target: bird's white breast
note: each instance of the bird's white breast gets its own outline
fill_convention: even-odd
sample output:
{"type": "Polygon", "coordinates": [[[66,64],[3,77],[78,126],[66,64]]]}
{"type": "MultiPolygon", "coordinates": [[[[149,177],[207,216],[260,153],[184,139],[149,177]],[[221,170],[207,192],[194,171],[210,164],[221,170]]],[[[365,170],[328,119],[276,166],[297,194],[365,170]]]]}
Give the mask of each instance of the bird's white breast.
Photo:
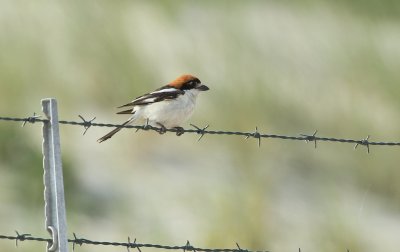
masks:
{"type": "Polygon", "coordinates": [[[157,123],[160,123],[166,127],[169,128],[180,126],[184,122],[192,115],[195,105],[197,96],[199,92],[198,90],[186,90],[184,95],[180,95],[175,99],[158,102],[144,106],[138,106],[134,108],[136,115],[140,121],[144,122],[148,119],[150,125],[156,126],[158,127],[157,123]]]}

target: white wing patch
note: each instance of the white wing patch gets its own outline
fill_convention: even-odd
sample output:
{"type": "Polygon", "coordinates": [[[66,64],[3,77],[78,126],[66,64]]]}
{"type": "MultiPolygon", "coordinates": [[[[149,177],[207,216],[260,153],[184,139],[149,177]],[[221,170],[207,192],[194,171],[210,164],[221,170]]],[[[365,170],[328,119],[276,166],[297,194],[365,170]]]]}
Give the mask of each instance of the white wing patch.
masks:
{"type": "Polygon", "coordinates": [[[154,101],[158,98],[156,97],[151,97],[143,99],[145,97],[140,98],[142,99],[133,100],[135,101],[140,100],[141,103],[151,103],[156,102],[154,101]]]}
{"type": "Polygon", "coordinates": [[[166,88],[164,89],[159,90],[149,93],[152,94],[160,93],[171,92],[177,92],[177,89],[173,88],[166,88]]]}

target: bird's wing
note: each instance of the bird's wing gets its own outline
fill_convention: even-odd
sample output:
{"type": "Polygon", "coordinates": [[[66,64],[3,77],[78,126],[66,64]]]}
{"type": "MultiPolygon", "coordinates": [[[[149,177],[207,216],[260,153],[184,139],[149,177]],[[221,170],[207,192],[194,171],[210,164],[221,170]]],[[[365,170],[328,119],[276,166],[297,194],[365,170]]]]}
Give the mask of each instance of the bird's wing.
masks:
{"type": "MultiPolygon", "coordinates": [[[[131,102],[118,107],[119,108],[125,107],[136,106],[146,105],[166,100],[176,99],[179,95],[183,95],[185,92],[179,89],[177,89],[167,85],[160,88],[150,93],[140,96],[136,98],[131,102]]],[[[127,111],[122,111],[125,112],[127,111]]]]}

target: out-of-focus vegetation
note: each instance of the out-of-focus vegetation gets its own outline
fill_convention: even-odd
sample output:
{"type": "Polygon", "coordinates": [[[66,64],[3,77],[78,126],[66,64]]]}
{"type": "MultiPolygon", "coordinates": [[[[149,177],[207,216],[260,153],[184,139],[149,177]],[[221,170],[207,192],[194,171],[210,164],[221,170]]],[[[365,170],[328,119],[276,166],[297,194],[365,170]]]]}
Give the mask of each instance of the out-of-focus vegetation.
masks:
{"type": "MultiPolygon", "coordinates": [[[[362,138],[371,133],[373,140],[400,141],[400,1],[394,1],[224,1],[43,1],[0,1],[0,115],[5,116],[26,116],[40,111],[40,98],[51,97],[58,98],[60,118],[78,120],[78,113],[88,118],[97,115],[97,121],[119,123],[126,118],[114,114],[117,106],[166,83],[182,73],[193,73],[212,89],[199,97],[198,108],[190,122],[199,125],[210,124],[212,129],[251,130],[257,125],[262,132],[293,135],[313,132],[316,128],[322,136],[362,138]]],[[[183,244],[187,240],[201,247],[233,247],[236,241],[244,248],[277,251],[332,251],[396,251],[400,244],[400,187],[399,148],[372,147],[369,155],[361,147],[355,151],[347,144],[318,143],[318,150],[310,144],[265,139],[259,149],[254,139],[245,140],[237,137],[205,136],[198,144],[194,135],[176,136],[126,130],[101,145],[95,142],[107,129],[92,127],[84,137],[80,127],[61,126],[68,225],[71,232],[96,240],[124,240],[127,235],[135,236],[140,242],[183,244]]],[[[47,236],[44,230],[40,123],[22,128],[17,123],[0,122],[0,233],[8,234],[16,230],[41,236],[47,236]]],[[[0,251],[43,251],[45,245],[28,242],[17,248],[10,241],[0,241],[0,251]]],[[[84,247],[79,251],[93,251],[93,247],[84,247]]],[[[99,246],[95,251],[107,251],[99,246]]]]}

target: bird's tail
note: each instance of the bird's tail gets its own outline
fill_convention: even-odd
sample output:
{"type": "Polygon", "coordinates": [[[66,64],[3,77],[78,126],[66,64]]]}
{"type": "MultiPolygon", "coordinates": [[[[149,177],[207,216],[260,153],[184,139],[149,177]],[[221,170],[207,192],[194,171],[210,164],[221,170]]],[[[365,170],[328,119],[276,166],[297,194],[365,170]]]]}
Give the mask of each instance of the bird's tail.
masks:
{"type": "Polygon", "coordinates": [[[120,131],[123,127],[121,126],[124,126],[132,122],[134,120],[130,119],[128,120],[120,126],[114,129],[102,137],[97,140],[97,142],[101,143],[101,142],[105,141],[110,138],[115,134],[120,131]]]}

